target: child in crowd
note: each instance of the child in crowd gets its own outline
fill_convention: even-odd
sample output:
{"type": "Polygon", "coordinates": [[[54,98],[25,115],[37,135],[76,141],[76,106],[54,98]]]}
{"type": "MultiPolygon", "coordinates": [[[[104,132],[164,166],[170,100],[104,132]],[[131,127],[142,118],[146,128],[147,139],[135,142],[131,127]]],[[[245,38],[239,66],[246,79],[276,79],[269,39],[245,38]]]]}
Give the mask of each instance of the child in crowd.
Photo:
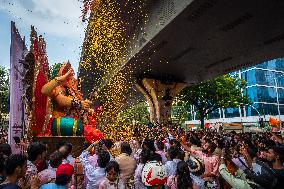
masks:
{"type": "Polygon", "coordinates": [[[116,161],[110,161],[107,165],[105,169],[106,173],[106,177],[101,183],[99,186],[99,189],[126,189],[126,188],[125,184],[123,180],[120,176],[120,172],[119,165],[116,161]]]}

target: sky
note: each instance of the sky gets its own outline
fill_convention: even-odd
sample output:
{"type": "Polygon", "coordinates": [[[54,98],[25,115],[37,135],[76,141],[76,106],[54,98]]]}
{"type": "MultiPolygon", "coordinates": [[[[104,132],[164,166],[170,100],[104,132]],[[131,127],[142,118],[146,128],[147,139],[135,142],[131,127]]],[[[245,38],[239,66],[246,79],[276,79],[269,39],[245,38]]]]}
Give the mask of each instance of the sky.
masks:
{"type": "Polygon", "coordinates": [[[8,69],[10,64],[10,35],[11,21],[14,21],[19,31],[20,35],[26,37],[26,44],[29,49],[30,43],[29,38],[31,25],[35,26],[37,33],[45,38],[47,49],[48,60],[50,65],[68,60],[70,60],[75,71],[78,70],[80,55],[84,37],[84,33],[87,23],[83,23],[81,19],[81,9],[82,3],[78,0],[0,0],[0,64],[8,69]]]}

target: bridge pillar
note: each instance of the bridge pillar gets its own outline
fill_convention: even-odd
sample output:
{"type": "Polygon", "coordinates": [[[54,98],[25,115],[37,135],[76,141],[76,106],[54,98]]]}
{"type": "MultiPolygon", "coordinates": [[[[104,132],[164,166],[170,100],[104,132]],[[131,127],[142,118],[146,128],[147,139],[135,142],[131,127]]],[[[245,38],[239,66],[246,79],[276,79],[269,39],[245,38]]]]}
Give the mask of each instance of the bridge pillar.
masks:
{"type": "Polygon", "coordinates": [[[170,120],[171,114],[171,109],[174,98],[186,85],[186,83],[179,83],[173,82],[169,83],[165,83],[159,80],[147,78],[144,78],[141,84],[136,87],[142,92],[142,93],[145,97],[150,107],[150,118],[151,122],[155,122],[161,124],[166,123],[170,120]]]}
{"type": "Polygon", "coordinates": [[[137,85],[136,83],[136,87],[143,95],[145,97],[150,109],[150,120],[152,123],[156,122],[155,117],[156,117],[155,114],[155,109],[154,104],[152,100],[152,98],[145,87],[144,87],[142,83],[138,83],[137,85]]]}

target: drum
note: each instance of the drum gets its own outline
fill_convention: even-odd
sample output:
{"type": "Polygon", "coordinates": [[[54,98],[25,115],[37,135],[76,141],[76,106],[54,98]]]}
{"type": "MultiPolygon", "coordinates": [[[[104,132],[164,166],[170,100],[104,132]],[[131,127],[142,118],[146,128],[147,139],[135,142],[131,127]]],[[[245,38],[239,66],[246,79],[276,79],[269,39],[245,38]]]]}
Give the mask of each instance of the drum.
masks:
{"type": "Polygon", "coordinates": [[[51,127],[51,131],[53,136],[81,136],[83,132],[83,125],[81,121],[81,120],[70,117],[61,117],[53,120],[51,127]]]}

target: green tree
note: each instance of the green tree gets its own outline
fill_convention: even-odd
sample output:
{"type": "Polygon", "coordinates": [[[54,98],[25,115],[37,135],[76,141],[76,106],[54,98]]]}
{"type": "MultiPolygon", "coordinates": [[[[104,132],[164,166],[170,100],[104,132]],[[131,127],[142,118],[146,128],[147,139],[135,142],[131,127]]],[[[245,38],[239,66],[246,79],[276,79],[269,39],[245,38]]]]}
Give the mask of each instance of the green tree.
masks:
{"type": "Polygon", "coordinates": [[[194,105],[196,111],[197,111],[199,118],[201,122],[201,128],[204,128],[204,120],[207,115],[215,110],[219,108],[233,108],[238,107],[243,104],[249,104],[250,102],[248,96],[244,95],[242,91],[246,88],[246,81],[235,77],[233,77],[227,74],[201,83],[196,85],[190,86],[182,90],[178,97],[181,102],[187,105],[194,105]]]}
{"type": "Polygon", "coordinates": [[[55,63],[55,64],[50,66],[49,68],[49,72],[50,80],[55,79],[53,78],[57,77],[59,69],[61,68],[62,64],[63,63],[55,63]]]}
{"type": "Polygon", "coordinates": [[[126,109],[119,113],[118,118],[121,121],[129,125],[132,125],[134,121],[135,124],[139,124],[143,125],[148,124],[150,115],[148,110],[148,106],[146,102],[141,102],[137,104],[126,109]]]}
{"type": "Polygon", "coordinates": [[[185,103],[178,98],[175,98],[175,99],[172,106],[171,114],[171,118],[172,122],[178,125],[180,125],[186,121],[187,121],[190,116],[190,111],[189,113],[190,107],[191,106],[187,103],[185,103]]]}
{"type": "Polygon", "coordinates": [[[9,80],[9,71],[7,70],[2,66],[0,66],[0,114],[5,113],[9,113],[9,89],[10,85],[9,80]]]}

